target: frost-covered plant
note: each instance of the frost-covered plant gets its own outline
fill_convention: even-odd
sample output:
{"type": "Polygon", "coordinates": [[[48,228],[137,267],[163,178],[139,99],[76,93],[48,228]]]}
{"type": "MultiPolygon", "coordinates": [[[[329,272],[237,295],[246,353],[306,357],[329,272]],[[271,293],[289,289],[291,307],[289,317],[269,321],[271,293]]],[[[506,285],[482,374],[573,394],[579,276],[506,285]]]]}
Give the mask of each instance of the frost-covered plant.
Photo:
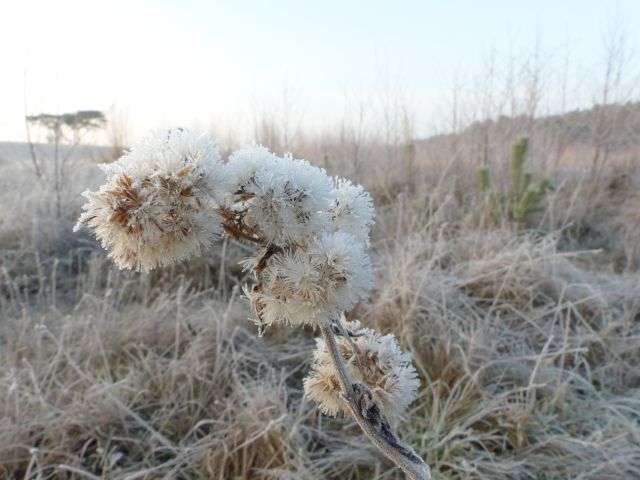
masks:
{"type": "Polygon", "coordinates": [[[312,371],[304,381],[305,391],[324,413],[335,415],[342,411],[354,419],[374,444],[412,479],[430,479],[429,468],[415,452],[396,437],[387,419],[399,420],[415,396],[419,381],[408,354],[402,353],[393,335],[382,336],[370,329],[361,328],[357,322],[347,324],[343,316],[359,301],[365,299],[372,284],[372,266],[366,250],[374,214],[372,198],[362,187],[344,179],[331,179],[324,170],[290,156],[279,157],[260,146],[248,146],[233,153],[226,164],[222,163],[215,143],[206,136],[182,128],[155,133],[129,151],[115,163],[101,166],[107,177],[106,183],[95,192],[85,192],[88,201],[76,227],[90,228],[119,267],[146,271],[200,254],[221,233],[232,239],[253,245],[256,252],[242,263],[255,276],[255,285],[244,287],[261,336],[267,327],[275,324],[310,325],[320,330],[312,371]]]}
{"type": "Polygon", "coordinates": [[[87,191],[83,194],[88,200],[74,230],[85,226],[90,227],[118,267],[146,271],[191,257],[210,245],[221,230],[221,221],[217,208],[228,188],[229,174],[221,162],[216,144],[206,136],[182,129],[173,129],[168,131],[158,131],[134,147],[116,162],[100,166],[107,176],[107,182],[95,192],[87,191]]]}
{"type": "Polygon", "coordinates": [[[225,211],[241,223],[240,229],[245,229],[263,243],[280,247],[295,245],[303,245],[313,240],[315,236],[326,230],[328,218],[324,212],[331,198],[332,192],[332,184],[330,179],[322,169],[312,166],[304,160],[296,160],[289,156],[278,158],[263,147],[253,146],[247,147],[232,155],[228,165],[233,177],[233,187],[229,194],[225,203],[225,211]]]}
{"type": "Polygon", "coordinates": [[[369,232],[371,227],[374,222],[374,211],[372,198],[364,189],[361,185],[354,185],[348,180],[339,178],[334,180],[335,186],[332,193],[332,198],[330,206],[327,212],[333,231],[340,231],[352,234],[357,240],[368,246],[369,244],[369,232]]]}
{"type": "MultiPolygon", "coordinates": [[[[381,336],[372,329],[361,329],[358,322],[352,322],[348,327],[354,337],[349,341],[344,337],[339,337],[337,343],[351,381],[365,384],[371,391],[375,400],[381,405],[386,415],[392,419],[400,418],[415,397],[419,382],[415,368],[411,364],[409,355],[402,352],[393,335],[381,336]]],[[[305,393],[318,404],[323,413],[333,416],[346,409],[338,387],[339,384],[331,356],[323,339],[318,337],[314,358],[313,370],[304,382],[305,393]]]]}
{"type": "MultiPolygon", "coordinates": [[[[360,300],[365,298],[372,283],[372,271],[370,261],[362,246],[352,235],[342,232],[324,234],[304,247],[288,248],[278,252],[266,259],[264,268],[261,273],[262,281],[261,288],[245,289],[246,296],[250,299],[259,323],[266,326],[276,323],[295,325],[305,324],[318,325],[329,324],[344,312],[349,310],[360,300]]],[[[250,259],[249,267],[255,271],[257,258],[250,259]]]]}

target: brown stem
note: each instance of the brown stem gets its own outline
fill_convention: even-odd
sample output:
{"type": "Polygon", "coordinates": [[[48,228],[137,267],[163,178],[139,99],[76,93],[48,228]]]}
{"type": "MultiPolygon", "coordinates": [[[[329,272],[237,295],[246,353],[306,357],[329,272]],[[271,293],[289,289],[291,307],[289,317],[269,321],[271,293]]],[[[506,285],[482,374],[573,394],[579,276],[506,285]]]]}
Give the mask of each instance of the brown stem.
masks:
{"type": "Polygon", "coordinates": [[[355,420],[372,443],[393,462],[412,480],[430,480],[431,476],[429,467],[410,447],[399,440],[391,430],[390,426],[384,415],[375,401],[370,390],[366,385],[359,383],[352,383],[348,375],[344,364],[344,360],[338,348],[332,328],[328,324],[321,327],[321,333],[337,373],[343,397],[348,409],[355,420]]]}
{"type": "Polygon", "coordinates": [[[223,223],[223,228],[225,232],[231,237],[238,240],[243,240],[261,245],[265,242],[261,239],[253,237],[244,232],[238,228],[234,225],[229,223],[223,223]]]}
{"type": "MultiPolygon", "coordinates": [[[[262,292],[263,288],[263,273],[269,259],[276,253],[282,252],[282,248],[274,245],[268,245],[265,249],[263,254],[258,262],[252,269],[252,271],[256,280],[256,284],[253,287],[253,292],[262,292]]],[[[262,337],[266,329],[266,324],[263,322],[261,312],[262,309],[258,302],[252,302],[252,308],[257,317],[258,322],[256,322],[258,326],[258,336],[262,337]]]]}
{"type": "Polygon", "coordinates": [[[222,217],[222,223],[225,233],[232,238],[236,240],[243,240],[263,246],[267,246],[265,240],[259,236],[257,232],[252,229],[248,229],[242,222],[242,212],[235,212],[228,208],[222,207],[217,209],[218,214],[222,217]]]}

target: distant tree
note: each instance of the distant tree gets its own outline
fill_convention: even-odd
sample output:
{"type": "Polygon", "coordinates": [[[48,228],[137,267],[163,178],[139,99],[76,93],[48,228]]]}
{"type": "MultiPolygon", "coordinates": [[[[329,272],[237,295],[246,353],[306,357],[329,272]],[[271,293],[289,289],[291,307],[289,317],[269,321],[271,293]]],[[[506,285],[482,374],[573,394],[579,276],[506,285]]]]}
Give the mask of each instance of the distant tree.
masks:
{"type": "Polygon", "coordinates": [[[55,205],[56,217],[60,217],[62,210],[62,190],[65,184],[68,162],[76,146],[81,144],[87,133],[106,128],[107,120],[103,112],[95,110],[82,110],[76,112],[57,114],[43,113],[25,117],[30,154],[35,173],[40,181],[51,181],[55,197],[55,205]],[[48,143],[52,144],[54,148],[52,162],[48,162],[46,157],[39,156],[33,143],[31,132],[34,127],[44,132],[48,143]],[[64,155],[60,155],[60,148],[62,144],[70,146],[66,150],[64,155]]]}
{"type": "Polygon", "coordinates": [[[107,120],[103,112],[95,110],[84,110],[71,113],[64,113],[59,115],[44,113],[26,117],[26,121],[31,125],[45,128],[49,133],[48,138],[51,143],[59,142],[63,142],[71,144],[78,144],[81,140],[83,135],[90,131],[106,128],[107,120]]]}

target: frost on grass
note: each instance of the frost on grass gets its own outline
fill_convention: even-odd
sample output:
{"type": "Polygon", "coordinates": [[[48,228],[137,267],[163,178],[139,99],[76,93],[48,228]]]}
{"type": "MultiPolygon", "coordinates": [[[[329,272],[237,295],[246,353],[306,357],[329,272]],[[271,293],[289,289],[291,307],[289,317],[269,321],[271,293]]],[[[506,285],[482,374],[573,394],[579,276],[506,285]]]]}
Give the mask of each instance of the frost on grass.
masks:
{"type": "MultiPolygon", "coordinates": [[[[382,336],[373,330],[359,328],[358,322],[352,322],[351,329],[356,336],[350,340],[344,337],[338,337],[338,347],[344,359],[347,372],[352,381],[365,384],[371,391],[375,400],[390,419],[400,419],[409,405],[414,399],[420,383],[415,369],[411,364],[410,355],[402,352],[394,336],[390,334],[382,336]]],[[[315,401],[323,413],[334,416],[345,409],[337,373],[323,338],[318,338],[311,374],[304,380],[304,387],[307,397],[315,401]]]]}
{"type": "Polygon", "coordinates": [[[216,210],[226,191],[229,177],[221,162],[216,144],[206,136],[188,130],[174,129],[156,132],[128,152],[118,162],[100,165],[107,176],[107,182],[95,192],[88,191],[83,194],[88,199],[75,230],[85,226],[92,231],[119,267],[145,271],[196,255],[209,246],[220,231],[220,219],[216,210]]]}

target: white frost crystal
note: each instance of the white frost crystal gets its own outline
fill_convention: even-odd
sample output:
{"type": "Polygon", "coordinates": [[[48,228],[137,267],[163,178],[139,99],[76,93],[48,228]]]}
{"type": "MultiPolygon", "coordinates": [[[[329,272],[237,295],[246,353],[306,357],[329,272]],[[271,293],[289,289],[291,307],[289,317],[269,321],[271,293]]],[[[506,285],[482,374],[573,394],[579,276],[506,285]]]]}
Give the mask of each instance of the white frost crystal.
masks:
{"type": "MultiPolygon", "coordinates": [[[[345,311],[349,310],[360,300],[365,298],[372,284],[372,269],[369,258],[364,251],[363,246],[350,234],[338,232],[326,234],[319,238],[305,250],[301,248],[286,250],[276,253],[269,259],[263,272],[263,285],[261,290],[257,291],[245,289],[245,293],[251,301],[262,323],[269,325],[273,323],[297,324],[318,324],[327,323],[337,318],[345,311]]],[[[257,258],[250,259],[249,263],[255,265],[257,258]]]]}
{"type": "MultiPolygon", "coordinates": [[[[415,397],[420,383],[415,369],[411,364],[409,355],[402,352],[394,336],[390,334],[382,336],[370,329],[360,329],[358,322],[350,324],[350,329],[357,335],[352,338],[356,351],[345,337],[337,337],[338,347],[345,361],[345,366],[351,381],[365,384],[372,392],[374,398],[389,419],[397,419],[401,417],[415,397]]],[[[316,402],[323,413],[333,416],[344,410],[346,406],[342,397],[337,373],[323,339],[318,337],[311,374],[303,381],[306,396],[316,402]]]]}
{"type": "Polygon", "coordinates": [[[227,200],[226,205],[241,221],[246,230],[253,232],[265,243],[278,246],[303,245],[325,229],[328,223],[326,211],[331,200],[332,187],[331,180],[322,169],[311,165],[306,161],[294,159],[288,155],[283,158],[277,157],[262,147],[252,146],[241,150],[232,155],[228,166],[234,182],[233,190],[227,200]]]}
{"type": "Polygon", "coordinates": [[[107,182],[95,192],[86,191],[83,195],[88,199],[75,230],[85,226],[92,230],[118,267],[145,271],[191,257],[210,245],[220,229],[220,219],[216,210],[228,187],[229,175],[221,162],[216,144],[208,136],[183,129],[172,129],[156,132],[135,146],[116,162],[100,166],[107,176],[107,182]]]}
{"type": "Polygon", "coordinates": [[[330,207],[327,212],[334,231],[343,231],[351,234],[359,241],[367,245],[369,244],[369,235],[371,226],[374,222],[374,214],[373,201],[369,193],[360,185],[354,185],[348,180],[340,178],[335,180],[335,187],[332,193],[332,199],[330,207]]]}
{"type": "Polygon", "coordinates": [[[239,190],[241,186],[250,180],[257,170],[264,168],[271,168],[277,159],[277,156],[264,147],[259,145],[248,145],[237,150],[230,155],[227,166],[231,179],[230,194],[239,190]]]}

